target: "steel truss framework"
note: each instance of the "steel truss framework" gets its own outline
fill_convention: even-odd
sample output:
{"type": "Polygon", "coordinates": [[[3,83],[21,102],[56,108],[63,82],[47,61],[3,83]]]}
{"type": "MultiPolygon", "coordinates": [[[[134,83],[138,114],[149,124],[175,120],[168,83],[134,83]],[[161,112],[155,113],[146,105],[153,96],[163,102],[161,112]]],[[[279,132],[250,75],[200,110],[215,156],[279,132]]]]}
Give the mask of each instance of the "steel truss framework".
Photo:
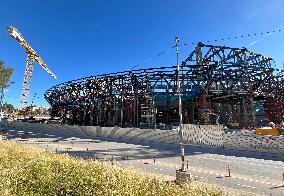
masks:
{"type": "MultiPolygon", "coordinates": [[[[264,100],[268,97],[272,97],[276,99],[284,99],[284,74],[271,66],[274,59],[249,51],[245,48],[232,48],[224,46],[216,46],[199,43],[195,48],[181,64],[180,77],[180,82],[184,119],[184,123],[214,123],[218,121],[224,123],[231,121],[237,121],[246,126],[255,124],[255,117],[253,105],[253,101],[264,100]]],[[[55,86],[46,91],[45,97],[52,107],[52,116],[62,116],[66,123],[85,125],[124,126],[128,125],[137,126],[141,125],[152,126],[157,122],[169,125],[178,122],[177,101],[177,66],[167,66],[169,67],[152,68],[105,74],[83,78],[66,82],[55,86]]]]}

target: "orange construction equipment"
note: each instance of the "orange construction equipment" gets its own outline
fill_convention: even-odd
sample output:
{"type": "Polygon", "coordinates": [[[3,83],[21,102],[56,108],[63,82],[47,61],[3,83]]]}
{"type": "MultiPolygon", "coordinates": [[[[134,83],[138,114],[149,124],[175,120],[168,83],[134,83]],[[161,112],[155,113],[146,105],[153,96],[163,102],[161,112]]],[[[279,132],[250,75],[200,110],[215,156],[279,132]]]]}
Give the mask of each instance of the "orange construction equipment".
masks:
{"type": "Polygon", "coordinates": [[[279,133],[277,129],[275,128],[268,127],[265,127],[261,128],[256,128],[255,133],[257,135],[266,135],[279,136],[279,133]]]}

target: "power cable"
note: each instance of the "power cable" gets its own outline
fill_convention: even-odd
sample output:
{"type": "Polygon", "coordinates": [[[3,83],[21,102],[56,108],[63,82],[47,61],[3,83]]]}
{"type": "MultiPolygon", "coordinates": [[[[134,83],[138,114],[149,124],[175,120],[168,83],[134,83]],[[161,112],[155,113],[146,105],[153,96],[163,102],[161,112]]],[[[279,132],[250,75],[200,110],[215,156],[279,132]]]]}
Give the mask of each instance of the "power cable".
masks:
{"type": "MultiPolygon", "coordinates": [[[[223,41],[237,39],[249,38],[257,36],[266,36],[264,37],[271,35],[275,33],[280,32],[284,29],[284,26],[276,30],[263,32],[258,33],[254,33],[237,36],[232,36],[225,38],[220,38],[212,40],[208,40],[203,43],[209,43],[223,41]]],[[[167,48],[158,53],[159,54],[153,55],[153,56],[146,59],[142,62],[132,67],[131,66],[131,71],[132,70],[140,66],[142,66],[146,63],[162,55],[163,55],[168,52],[172,49],[175,48],[175,45],[172,46],[167,48]]],[[[182,43],[178,45],[180,46],[196,45],[200,42],[192,42],[188,43],[182,43]]]]}

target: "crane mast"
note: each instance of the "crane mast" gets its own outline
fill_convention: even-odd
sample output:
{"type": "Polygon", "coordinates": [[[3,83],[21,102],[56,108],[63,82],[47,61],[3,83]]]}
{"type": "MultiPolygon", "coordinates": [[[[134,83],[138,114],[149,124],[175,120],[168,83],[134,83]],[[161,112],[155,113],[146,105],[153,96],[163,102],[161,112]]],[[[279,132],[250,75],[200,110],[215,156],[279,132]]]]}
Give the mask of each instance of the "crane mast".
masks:
{"type": "Polygon", "coordinates": [[[17,40],[20,44],[25,50],[27,54],[27,59],[26,63],[24,79],[22,89],[21,100],[20,98],[21,108],[25,108],[28,104],[28,99],[30,92],[30,86],[34,64],[34,60],[35,61],[52,77],[56,79],[58,79],[57,78],[54,73],[50,71],[48,67],[41,58],[25,40],[21,34],[15,27],[9,26],[8,25],[7,29],[10,36],[17,40]]]}

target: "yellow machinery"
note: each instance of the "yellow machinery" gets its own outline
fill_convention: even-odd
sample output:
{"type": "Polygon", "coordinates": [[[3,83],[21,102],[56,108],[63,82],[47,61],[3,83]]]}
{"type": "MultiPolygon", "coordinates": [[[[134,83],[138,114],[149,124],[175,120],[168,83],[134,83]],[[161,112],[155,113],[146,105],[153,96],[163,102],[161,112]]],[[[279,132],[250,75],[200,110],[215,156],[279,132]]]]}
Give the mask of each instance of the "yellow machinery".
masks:
{"type": "Polygon", "coordinates": [[[277,129],[275,128],[268,127],[265,127],[261,128],[256,128],[255,133],[257,135],[266,135],[279,136],[279,133],[277,129]]]}
{"type": "Polygon", "coordinates": [[[49,74],[54,78],[57,79],[55,75],[51,72],[47,66],[43,61],[41,58],[31,47],[24,39],[20,32],[14,27],[10,26],[7,27],[7,28],[9,35],[15,39],[19,42],[21,46],[23,46],[26,51],[27,55],[27,59],[24,78],[22,89],[22,92],[20,101],[21,105],[21,108],[27,107],[28,103],[28,99],[30,91],[30,84],[32,76],[33,67],[34,65],[34,61],[35,61],[49,74]]]}

